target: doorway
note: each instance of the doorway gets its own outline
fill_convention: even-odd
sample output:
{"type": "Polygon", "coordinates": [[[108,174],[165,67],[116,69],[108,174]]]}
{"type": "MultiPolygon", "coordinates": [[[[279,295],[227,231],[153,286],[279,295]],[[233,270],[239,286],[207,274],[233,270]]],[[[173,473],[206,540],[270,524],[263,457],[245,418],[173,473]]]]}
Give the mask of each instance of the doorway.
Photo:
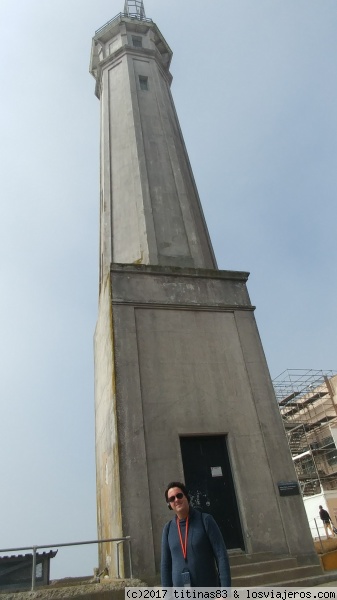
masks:
{"type": "Polygon", "coordinates": [[[190,493],[192,506],[212,515],[216,521],[223,535],[227,549],[240,548],[244,551],[244,544],[236,497],[227,446],[227,440],[225,435],[180,437],[182,459],[186,486],[190,493]]]}

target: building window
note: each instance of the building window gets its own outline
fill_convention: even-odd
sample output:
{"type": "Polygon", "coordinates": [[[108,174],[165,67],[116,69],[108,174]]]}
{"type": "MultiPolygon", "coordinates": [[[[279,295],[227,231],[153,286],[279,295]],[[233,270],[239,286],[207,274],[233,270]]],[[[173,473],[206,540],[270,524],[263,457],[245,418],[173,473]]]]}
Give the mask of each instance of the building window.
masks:
{"type": "Polygon", "coordinates": [[[115,36],[109,45],[109,54],[111,54],[115,52],[120,46],[121,44],[121,40],[119,36],[115,36]]]}
{"type": "Polygon", "coordinates": [[[326,455],[326,459],[328,463],[331,467],[335,466],[337,462],[337,450],[336,448],[332,448],[334,449],[329,450],[326,455]]]}
{"type": "Polygon", "coordinates": [[[141,90],[145,90],[147,91],[149,89],[148,84],[148,78],[149,77],[140,75],[139,78],[140,88],[141,90]]]}
{"type": "Polygon", "coordinates": [[[132,36],[132,42],[134,47],[142,47],[142,37],[136,36],[132,36]]]}
{"type": "Polygon", "coordinates": [[[37,579],[41,579],[43,576],[43,565],[42,563],[38,563],[37,565],[36,563],[36,571],[35,575],[37,579]]]}

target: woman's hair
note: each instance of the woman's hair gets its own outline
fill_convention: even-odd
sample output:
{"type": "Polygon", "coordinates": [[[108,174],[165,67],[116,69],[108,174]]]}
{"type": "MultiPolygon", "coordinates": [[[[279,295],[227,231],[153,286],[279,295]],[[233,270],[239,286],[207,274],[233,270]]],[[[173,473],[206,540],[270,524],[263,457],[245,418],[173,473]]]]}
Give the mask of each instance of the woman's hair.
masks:
{"type": "Polygon", "coordinates": [[[187,489],[184,483],[174,481],[169,483],[165,491],[165,499],[170,508],[171,508],[168,500],[168,493],[169,489],[176,487],[180,489],[182,489],[181,490],[188,501],[190,504],[190,497],[187,489]]]}

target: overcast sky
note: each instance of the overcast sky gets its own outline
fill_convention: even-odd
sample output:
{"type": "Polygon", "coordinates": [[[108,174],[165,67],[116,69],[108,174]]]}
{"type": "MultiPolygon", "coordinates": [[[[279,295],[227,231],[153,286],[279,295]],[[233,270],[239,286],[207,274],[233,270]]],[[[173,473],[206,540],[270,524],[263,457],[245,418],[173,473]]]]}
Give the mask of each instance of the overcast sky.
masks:
{"type": "MultiPolygon", "coordinates": [[[[91,39],[97,29],[123,9],[125,0],[0,0],[1,87],[0,136],[1,174],[0,180],[1,352],[0,372],[1,398],[0,439],[1,447],[0,548],[8,548],[96,539],[93,365],[93,334],[97,315],[99,184],[99,102],[94,95],[94,80],[88,73],[91,39]]],[[[337,111],[337,0],[194,0],[145,0],[146,15],[156,22],[174,53],[172,91],[220,269],[250,271],[248,286],[272,378],[288,368],[337,370],[336,345],[337,111]]],[[[52,577],[91,574],[97,563],[95,546],[61,551],[52,562],[52,577]]]]}

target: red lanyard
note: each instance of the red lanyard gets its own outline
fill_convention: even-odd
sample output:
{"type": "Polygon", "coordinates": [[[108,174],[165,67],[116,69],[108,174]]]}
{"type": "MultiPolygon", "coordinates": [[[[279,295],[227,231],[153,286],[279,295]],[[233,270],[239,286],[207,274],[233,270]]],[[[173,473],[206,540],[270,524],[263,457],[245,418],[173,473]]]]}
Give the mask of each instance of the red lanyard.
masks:
{"type": "Polygon", "coordinates": [[[181,547],[184,559],[187,560],[187,549],[188,531],[188,515],[186,519],[185,536],[185,540],[183,544],[182,537],[180,526],[179,518],[177,516],[177,525],[179,536],[181,547]]]}

